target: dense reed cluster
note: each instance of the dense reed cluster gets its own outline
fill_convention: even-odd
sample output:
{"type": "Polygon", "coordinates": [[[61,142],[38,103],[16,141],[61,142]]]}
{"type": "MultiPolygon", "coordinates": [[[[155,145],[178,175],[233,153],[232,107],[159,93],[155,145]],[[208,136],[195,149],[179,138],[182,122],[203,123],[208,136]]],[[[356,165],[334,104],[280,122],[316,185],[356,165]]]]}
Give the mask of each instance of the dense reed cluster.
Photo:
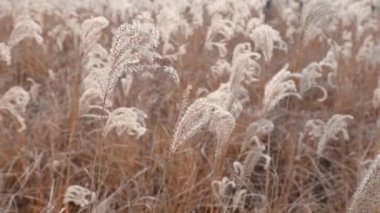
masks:
{"type": "Polygon", "coordinates": [[[378,212],[380,208],[380,145],[379,141],[380,119],[380,0],[162,0],[158,1],[148,0],[0,0],[0,212],[88,212],[97,213],[120,212],[240,212],[300,213],[305,212],[378,212]]]}

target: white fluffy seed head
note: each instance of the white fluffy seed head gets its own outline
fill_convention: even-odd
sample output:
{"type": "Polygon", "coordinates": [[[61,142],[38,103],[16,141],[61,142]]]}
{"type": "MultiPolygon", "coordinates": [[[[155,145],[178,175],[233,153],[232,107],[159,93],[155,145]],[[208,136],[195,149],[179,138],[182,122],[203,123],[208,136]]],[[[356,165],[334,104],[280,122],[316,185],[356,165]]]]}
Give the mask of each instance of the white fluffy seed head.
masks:
{"type": "Polygon", "coordinates": [[[291,78],[298,78],[300,75],[291,73],[288,69],[289,65],[287,64],[275,75],[272,78],[265,86],[263,106],[262,113],[266,114],[273,110],[276,105],[285,97],[294,96],[300,99],[302,98],[298,92],[294,80],[291,78]]]}
{"type": "Polygon", "coordinates": [[[29,16],[27,16],[23,18],[18,20],[15,25],[13,30],[8,40],[8,45],[11,49],[23,40],[27,38],[31,38],[35,40],[39,45],[43,45],[43,39],[41,35],[42,33],[42,29],[40,25],[32,20],[29,16]]]}
{"type": "Polygon", "coordinates": [[[282,50],[287,51],[287,45],[282,39],[278,31],[274,29],[270,26],[265,24],[262,24],[254,29],[250,34],[249,36],[251,40],[255,43],[255,50],[259,50],[263,53],[265,61],[270,62],[273,56],[273,52],[274,48],[277,48],[282,50]]]}
{"type": "Polygon", "coordinates": [[[30,96],[28,92],[26,90],[19,86],[15,86],[11,88],[1,97],[0,102],[0,107],[3,108],[8,108],[13,110],[19,113],[25,113],[25,111],[26,107],[30,100],[30,96]]]}
{"type": "Polygon", "coordinates": [[[233,199],[232,208],[233,206],[232,211],[234,212],[238,209],[244,209],[245,201],[245,199],[247,195],[248,194],[246,189],[242,189],[238,191],[235,195],[233,199]]]}
{"type": "Polygon", "coordinates": [[[176,126],[174,135],[172,143],[170,149],[171,152],[175,152],[179,146],[183,144],[194,135],[202,128],[206,126],[209,121],[211,114],[211,110],[208,106],[206,100],[201,97],[188,107],[186,111],[176,126]]]}
{"type": "Polygon", "coordinates": [[[205,49],[209,51],[213,50],[215,48],[217,49],[220,56],[220,57],[224,57],[227,55],[228,51],[226,47],[226,42],[231,39],[234,33],[234,26],[232,22],[224,19],[218,16],[218,18],[214,18],[211,25],[208,30],[206,37],[205,45],[205,49]],[[218,38],[219,36],[223,37],[219,40],[218,38]]]}
{"type": "Polygon", "coordinates": [[[139,138],[146,133],[147,130],[145,126],[145,120],[147,116],[144,112],[137,108],[131,108],[121,107],[116,109],[110,113],[104,128],[104,134],[107,135],[111,130],[115,130],[118,136],[121,136],[125,132],[130,135],[139,138]]]}
{"type": "Polygon", "coordinates": [[[15,86],[11,88],[0,98],[0,109],[7,110],[14,116],[15,116],[21,126],[18,130],[20,132],[27,128],[23,116],[26,110],[26,108],[31,98],[29,93],[26,90],[19,86],[15,86]]]}
{"type": "Polygon", "coordinates": [[[274,125],[272,121],[262,118],[264,119],[260,119],[253,122],[247,127],[243,143],[241,147],[241,153],[243,153],[252,148],[255,146],[262,147],[260,140],[263,136],[269,136],[272,132],[274,129],[274,125]]]}
{"type": "Polygon", "coordinates": [[[0,61],[4,61],[8,66],[11,64],[11,51],[8,45],[4,43],[0,43],[0,61]]]}
{"type": "Polygon", "coordinates": [[[217,141],[215,156],[219,159],[233,129],[235,125],[235,119],[233,115],[218,105],[213,103],[210,103],[207,98],[198,98],[194,103],[189,106],[183,116],[178,123],[176,127],[173,139],[170,149],[171,152],[175,152],[179,146],[183,145],[184,143],[203,128],[215,134],[217,141]]]}
{"type": "Polygon", "coordinates": [[[85,53],[89,52],[92,47],[97,43],[101,36],[101,31],[109,25],[109,21],[104,17],[103,16],[100,16],[96,17],[87,19],[82,23],[81,28],[81,32],[80,37],[81,39],[80,50],[85,53]]]}
{"type": "Polygon", "coordinates": [[[311,136],[312,139],[320,138],[323,133],[325,122],[319,119],[310,119],[312,120],[308,120],[305,124],[305,130],[309,136],[311,136]]]}
{"type": "Polygon", "coordinates": [[[380,154],[378,154],[368,170],[365,176],[361,181],[353,196],[353,199],[347,212],[350,213],[362,213],[371,212],[376,209],[380,209],[380,202],[379,204],[380,195],[379,191],[380,183],[380,154]]]}
{"type": "Polygon", "coordinates": [[[321,120],[317,119],[308,120],[305,125],[305,129],[310,136],[314,139],[319,138],[317,150],[317,155],[322,156],[327,144],[329,140],[338,140],[338,134],[341,133],[345,141],[348,141],[350,138],[347,128],[348,128],[348,121],[355,119],[350,115],[334,114],[326,123],[321,120]]]}
{"type": "Polygon", "coordinates": [[[136,22],[132,24],[124,24],[120,26],[117,29],[112,40],[112,45],[107,63],[103,71],[107,73],[107,77],[101,81],[101,86],[105,100],[112,93],[117,81],[123,74],[128,75],[135,73],[139,73],[147,71],[151,71],[160,70],[168,73],[174,78],[176,83],[178,84],[179,80],[176,70],[170,67],[163,67],[156,63],[155,59],[161,56],[153,50],[159,44],[159,33],[152,23],[138,23],[136,22]]]}
{"type": "Polygon", "coordinates": [[[302,13],[301,22],[301,30],[303,42],[304,46],[305,45],[313,39],[322,33],[323,33],[321,30],[323,25],[326,24],[330,17],[334,14],[334,10],[332,8],[332,4],[330,1],[324,0],[313,0],[306,4],[304,9],[302,13]]]}
{"type": "Polygon", "coordinates": [[[227,177],[223,177],[222,180],[214,180],[211,185],[215,196],[216,196],[221,199],[222,199],[231,195],[236,186],[236,183],[232,180],[231,180],[227,177]]]}
{"type": "Polygon", "coordinates": [[[212,109],[210,118],[210,122],[208,128],[209,131],[214,133],[216,137],[217,141],[217,145],[215,155],[216,156],[216,160],[220,160],[220,158],[222,155],[223,151],[226,146],[228,140],[235,126],[236,121],[233,115],[229,112],[220,107],[216,106],[212,106],[212,109]]]}
{"type": "Polygon", "coordinates": [[[322,97],[318,99],[319,102],[323,102],[327,99],[328,93],[326,89],[318,83],[318,79],[322,77],[322,69],[319,63],[313,62],[312,63],[302,70],[302,72],[300,76],[300,82],[299,86],[301,95],[304,95],[309,91],[314,88],[318,88],[322,91],[323,95],[322,97]]]}
{"type": "Polygon", "coordinates": [[[317,155],[322,156],[324,150],[326,146],[328,141],[332,139],[336,140],[337,138],[337,134],[342,132],[343,138],[346,142],[347,141],[351,138],[350,137],[347,129],[348,125],[347,121],[352,120],[355,118],[351,115],[347,115],[335,114],[328,120],[324,126],[322,135],[318,143],[317,155]]]}
{"type": "Polygon", "coordinates": [[[82,187],[78,185],[72,185],[68,187],[65,192],[64,197],[63,203],[66,205],[69,205],[67,204],[72,203],[81,207],[82,209],[95,201],[96,197],[95,193],[86,188],[82,187]]]}
{"type": "Polygon", "coordinates": [[[240,86],[243,81],[250,83],[255,82],[261,73],[261,66],[255,61],[260,59],[262,57],[258,53],[252,52],[251,47],[249,43],[239,43],[234,49],[232,62],[231,66],[231,73],[229,81],[230,87],[233,91],[235,88],[240,86]]]}
{"type": "Polygon", "coordinates": [[[90,110],[92,106],[102,106],[104,101],[105,104],[103,108],[108,109],[112,106],[111,97],[112,96],[108,96],[108,98],[104,100],[103,92],[101,88],[102,82],[106,77],[106,73],[102,72],[102,70],[101,69],[97,69],[92,71],[83,79],[82,84],[82,89],[81,96],[79,101],[81,114],[89,113],[90,110]]]}

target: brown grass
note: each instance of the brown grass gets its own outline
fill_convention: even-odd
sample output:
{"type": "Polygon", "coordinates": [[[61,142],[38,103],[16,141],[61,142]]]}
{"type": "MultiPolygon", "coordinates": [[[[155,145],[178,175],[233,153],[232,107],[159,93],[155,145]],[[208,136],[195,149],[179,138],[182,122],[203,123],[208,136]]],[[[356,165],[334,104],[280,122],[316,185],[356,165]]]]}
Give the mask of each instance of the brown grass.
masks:
{"type": "MultiPolygon", "coordinates": [[[[275,52],[271,63],[261,62],[263,73],[258,83],[247,86],[251,100],[249,105],[237,121],[222,159],[222,167],[219,172],[213,168],[216,138],[206,131],[199,133],[172,155],[169,150],[183,95],[189,83],[194,87],[188,103],[195,101],[195,93],[198,88],[205,87],[212,91],[223,81],[211,79],[209,70],[217,58],[217,53],[203,51],[206,29],[200,27],[189,39],[182,38],[188,45],[187,53],[172,65],[180,72],[181,84],[177,88],[165,74],[158,73],[154,79],[135,78],[128,98],[123,96],[118,84],[115,100],[116,106],[131,106],[140,108],[148,115],[147,124],[148,132],[138,140],[129,136],[118,137],[112,134],[103,138],[100,131],[104,124],[80,119],[78,108],[82,64],[71,37],[65,39],[63,52],[54,51],[48,37],[44,35],[47,52],[32,41],[24,41],[12,50],[13,60],[11,67],[0,63],[0,95],[14,85],[30,88],[26,78],[31,77],[43,87],[37,99],[28,105],[26,118],[28,129],[18,134],[18,123],[6,112],[1,112],[2,121],[0,131],[0,212],[57,212],[63,208],[63,196],[67,187],[74,184],[83,186],[95,191],[101,200],[117,191],[113,200],[112,208],[122,212],[221,212],[221,206],[212,192],[211,182],[233,174],[232,163],[238,158],[245,131],[250,123],[258,119],[257,114],[253,113],[261,107],[265,83],[286,63],[290,63],[290,70],[298,72],[310,62],[322,59],[328,49],[328,45],[314,41],[306,45],[300,58],[297,43],[289,46],[289,53],[275,52]],[[56,80],[49,78],[48,69],[54,70],[56,80]],[[53,206],[50,210],[45,208],[49,205],[53,206]]],[[[255,166],[251,179],[251,191],[264,195],[267,201],[262,210],[269,213],[282,212],[345,212],[365,168],[363,161],[374,156],[379,151],[377,119],[378,113],[371,105],[372,92],[377,86],[378,67],[368,69],[352,60],[345,64],[340,60],[336,88],[329,88],[328,101],[320,103],[315,100],[322,95],[312,93],[304,99],[289,98],[274,112],[268,117],[276,124],[272,134],[261,139],[271,160],[268,172],[264,170],[264,159],[255,166]],[[307,120],[316,118],[326,120],[335,113],[353,115],[356,120],[349,125],[350,141],[329,141],[323,157],[316,156],[317,142],[306,137],[300,142],[299,137],[307,120]]],[[[0,38],[5,40],[11,31],[11,18],[7,17],[0,21],[0,38]]],[[[229,58],[236,43],[248,41],[243,39],[234,39],[227,44],[229,58]]],[[[45,30],[54,25],[55,20],[45,17],[45,30]]],[[[65,212],[75,212],[77,207],[69,207],[65,212]]],[[[103,38],[102,43],[109,47],[109,40],[103,38]]],[[[273,27],[283,33],[282,25],[273,27]]],[[[110,37],[110,30],[106,29],[105,34],[110,37]]],[[[247,209],[254,208],[248,202],[247,209]]],[[[358,41],[354,46],[354,50],[358,48],[358,41]]]]}

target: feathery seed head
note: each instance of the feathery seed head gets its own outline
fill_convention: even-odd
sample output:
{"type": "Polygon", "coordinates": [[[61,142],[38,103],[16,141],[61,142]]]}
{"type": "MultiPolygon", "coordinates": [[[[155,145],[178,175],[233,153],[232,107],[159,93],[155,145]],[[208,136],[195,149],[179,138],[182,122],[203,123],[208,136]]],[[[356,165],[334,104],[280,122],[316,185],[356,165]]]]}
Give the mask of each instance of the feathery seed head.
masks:
{"type": "Polygon", "coordinates": [[[207,102],[204,98],[200,98],[188,107],[186,111],[176,126],[174,135],[172,143],[170,149],[171,152],[175,152],[179,146],[183,144],[194,135],[202,128],[206,127],[206,126],[209,121],[211,114],[211,110],[208,106],[207,102]]]}
{"type": "Polygon", "coordinates": [[[274,76],[272,78],[265,86],[264,98],[263,105],[262,113],[266,114],[273,110],[276,105],[284,98],[290,96],[294,96],[300,99],[302,98],[300,94],[297,91],[297,89],[295,83],[291,78],[298,78],[299,76],[298,74],[294,74],[289,71],[288,69],[289,65],[287,64],[274,76]]]}
{"type": "Polygon", "coordinates": [[[107,135],[111,130],[115,129],[118,136],[120,136],[125,132],[132,136],[136,136],[136,138],[140,138],[146,132],[145,123],[144,119],[145,120],[147,116],[145,113],[137,108],[131,108],[121,107],[116,109],[110,113],[104,128],[104,135],[107,135]]]}
{"type": "Polygon", "coordinates": [[[11,64],[11,59],[12,59],[11,55],[11,51],[8,45],[4,43],[0,43],[0,61],[4,61],[8,66],[11,64]]]}
{"type": "Polygon", "coordinates": [[[139,73],[147,71],[151,71],[160,70],[169,73],[174,79],[177,84],[180,82],[176,71],[170,67],[162,67],[153,61],[161,56],[153,50],[158,45],[159,39],[159,33],[152,23],[138,23],[136,22],[132,24],[123,24],[117,29],[112,40],[112,45],[107,63],[104,72],[107,73],[107,77],[105,81],[102,81],[102,85],[101,87],[104,95],[104,99],[107,99],[110,94],[113,90],[117,81],[123,74],[128,75],[134,73],[139,73]]]}
{"type": "Polygon", "coordinates": [[[274,48],[277,48],[282,50],[287,51],[287,45],[282,39],[278,31],[274,29],[270,26],[265,24],[262,24],[254,29],[249,35],[250,39],[254,42],[255,46],[255,50],[259,50],[263,53],[265,61],[270,62],[273,56],[273,52],[274,48]]]}
{"type": "Polygon", "coordinates": [[[305,45],[310,41],[320,34],[322,33],[321,30],[321,26],[323,26],[329,19],[334,14],[334,10],[332,9],[332,5],[331,1],[323,0],[313,0],[306,4],[301,17],[301,35],[303,40],[303,44],[305,45]]]}
{"type": "Polygon", "coordinates": [[[68,187],[65,192],[64,197],[63,203],[66,205],[70,204],[68,203],[73,203],[83,208],[87,206],[95,201],[96,197],[95,193],[86,188],[82,187],[78,185],[72,185],[68,187]]]}
{"type": "Polygon", "coordinates": [[[28,104],[30,100],[30,95],[26,90],[19,86],[15,86],[11,88],[0,98],[0,109],[4,109],[9,111],[12,115],[16,117],[21,126],[18,130],[18,132],[20,132],[27,128],[26,127],[26,126],[24,118],[22,116],[25,112],[28,104]]]}
{"type": "Polygon", "coordinates": [[[380,198],[379,187],[380,189],[380,154],[378,154],[368,170],[366,176],[362,180],[355,192],[351,204],[348,209],[347,213],[362,213],[371,212],[376,209],[380,208],[379,200],[380,198]]]}
{"type": "Polygon", "coordinates": [[[347,129],[348,125],[347,121],[355,119],[350,115],[334,114],[326,123],[321,120],[317,119],[307,121],[305,125],[305,129],[312,138],[319,138],[317,152],[317,156],[322,156],[328,141],[332,139],[337,140],[338,133],[342,133],[343,137],[346,141],[350,139],[347,129]]]}
{"type": "Polygon", "coordinates": [[[101,36],[101,31],[109,25],[109,22],[105,17],[101,16],[97,16],[99,17],[90,18],[85,20],[82,24],[80,29],[81,33],[80,35],[81,39],[80,50],[85,53],[89,52],[97,43],[101,36]]]}
{"type": "Polygon", "coordinates": [[[40,25],[35,22],[29,17],[20,20],[16,23],[12,32],[8,40],[8,45],[11,49],[23,40],[27,38],[31,38],[35,40],[39,45],[43,45],[43,39],[41,35],[42,31],[42,29],[40,25]]]}

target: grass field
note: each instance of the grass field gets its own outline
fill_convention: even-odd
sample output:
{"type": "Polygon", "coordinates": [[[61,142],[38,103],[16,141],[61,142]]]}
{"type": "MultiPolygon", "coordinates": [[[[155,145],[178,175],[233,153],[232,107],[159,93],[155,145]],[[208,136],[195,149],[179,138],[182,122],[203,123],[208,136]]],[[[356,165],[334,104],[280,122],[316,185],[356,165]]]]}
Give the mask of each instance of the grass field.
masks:
{"type": "Polygon", "coordinates": [[[55,0],[0,0],[0,212],[86,212],[99,213],[118,212],[197,213],[256,212],[280,213],[379,212],[380,186],[379,121],[380,93],[380,2],[375,0],[275,0],[271,1],[253,0],[167,0],[157,1],[87,0],[82,2],[55,0]]]}

